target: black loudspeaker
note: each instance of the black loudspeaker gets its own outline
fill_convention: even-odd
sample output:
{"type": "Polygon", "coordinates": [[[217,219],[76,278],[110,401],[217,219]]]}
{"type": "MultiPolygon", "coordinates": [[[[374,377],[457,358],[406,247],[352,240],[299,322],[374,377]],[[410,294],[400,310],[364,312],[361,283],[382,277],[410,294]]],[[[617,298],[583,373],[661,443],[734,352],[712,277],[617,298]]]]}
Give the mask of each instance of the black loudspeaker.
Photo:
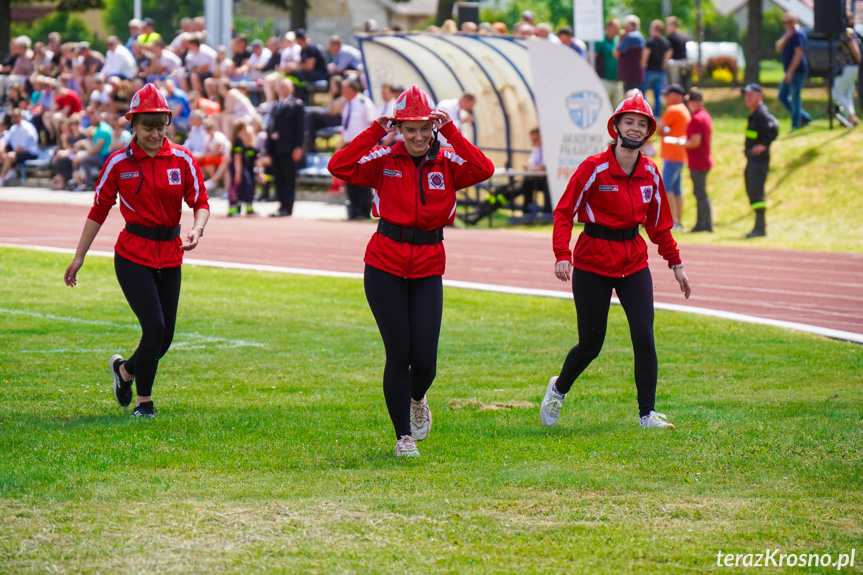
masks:
{"type": "Polygon", "coordinates": [[[814,3],[814,30],[816,34],[832,35],[842,33],[846,27],[845,9],[844,0],[816,0],[814,3]]]}
{"type": "Polygon", "coordinates": [[[457,10],[457,18],[459,26],[460,26],[466,22],[471,22],[478,25],[480,21],[479,14],[479,4],[475,2],[460,2],[456,4],[457,10]]]}

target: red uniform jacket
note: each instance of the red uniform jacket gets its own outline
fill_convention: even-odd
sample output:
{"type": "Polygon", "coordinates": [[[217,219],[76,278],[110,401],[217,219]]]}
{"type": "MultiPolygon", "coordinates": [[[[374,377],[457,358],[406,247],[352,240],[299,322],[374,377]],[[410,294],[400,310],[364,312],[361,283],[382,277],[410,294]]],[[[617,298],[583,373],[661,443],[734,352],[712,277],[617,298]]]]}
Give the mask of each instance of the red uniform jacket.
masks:
{"type": "MultiPolygon", "coordinates": [[[[347,146],[335,154],[327,167],[334,176],[356,185],[375,188],[372,214],[394,225],[423,230],[436,230],[454,222],[456,207],[456,191],[488,179],[494,173],[494,165],[480,150],[467,141],[450,121],[439,130],[454,148],[441,148],[436,157],[416,166],[401,140],[391,147],[379,147],[375,144],[386,135],[386,130],[375,122],[347,146]]],[[[364,261],[374,268],[410,279],[444,274],[446,257],[443,243],[431,245],[415,245],[398,242],[375,232],[367,246],[364,261]]]]}
{"type": "Polygon", "coordinates": [[[673,224],[663,183],[655,163],[641,154],[631,177],[627,176],[620,167],[613,153],[613,146],[606,151],[588,158],[580,165],[570,181],[554,213],[553,245],[557,261],[571,261],[576,269],[612,277],[625,277],[648,266],[646,242],[639,236],[631,240],[619,241],[599,239],[581,233],[571,254],[570,249],[573,221],[594,223],[615,230],[631,228],[640,224],[644,226],[651,241],[658,245],[658,250],[669,266],[681,263],[677,245],[670,231],[673,224]]]}
{"type": "MultiPolygon", "coordinates": [[[[133,141],[129,146],[113,153],[103,166],[96,185],[95,200],[88,217],[102,225],[119,196],[121,213],[126,222],[150,227],[163,228],[174,227],[180,223],[183,200],[194,210],[209,209],[208,198],[200,168],[188,150],[166,140],[156,156],[152,158],[133,141]]],[[[154,268],[176,267],[182,264],[183,253],[181,237],[170,241],[156,241],[136,236],[122,229],[115,246],[115,253],[136,263],[154,268]]]]}

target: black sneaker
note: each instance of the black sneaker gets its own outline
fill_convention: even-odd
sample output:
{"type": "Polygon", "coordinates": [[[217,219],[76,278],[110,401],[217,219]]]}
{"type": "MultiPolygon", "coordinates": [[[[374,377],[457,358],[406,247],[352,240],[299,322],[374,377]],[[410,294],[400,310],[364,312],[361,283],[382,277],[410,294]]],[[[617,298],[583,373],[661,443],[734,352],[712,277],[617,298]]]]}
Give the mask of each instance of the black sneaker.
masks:
{"type": "Polygon", "coordinates": [[[120,367],[124,362],[123,356],[116,354],[109,359],[109,366],[113,379],[113,392],[116,400],[120,406],[125,407],[130,404],[132,397],[132,386],[134,379],[127,381],[123,379],[120,373],[120,367]]]}
{"type": "Polygon", "coordinates": [[[150,402],[144,402],[135,407],[132,413],[132,417],[146,417],[151,418],[156,416],[156,411],[153,402],[149,401],[150,402]]]}

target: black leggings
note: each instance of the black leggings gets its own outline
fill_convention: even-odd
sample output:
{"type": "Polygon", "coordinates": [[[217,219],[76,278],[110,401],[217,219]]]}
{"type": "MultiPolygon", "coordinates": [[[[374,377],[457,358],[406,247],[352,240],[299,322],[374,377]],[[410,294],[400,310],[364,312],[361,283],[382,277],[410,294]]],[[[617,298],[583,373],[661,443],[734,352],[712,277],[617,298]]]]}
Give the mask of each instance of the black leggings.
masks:
{"type": "Polygon", "coordinates": [[[635,378],[640,416],[648,415],[654,408],[658,369],[653,330],[654,314],[652,278],[648,267],[630,276],[622,278],[607,277],[589,272],[573,269],[572,286],[576,309],[579,341],[568,353],[556,383],[557,391],[566,394],[579,376],[600,353],[605,337],[612,290],[615,290],[628,319],[635,360],[635,378]]]}
{"type": "Polygon", "coordinates": [[[421,400],[429,389],[436,375],[436,361],[441,323],[443,300],[442,276],[434,276],[416,279],[405,279],[366,265],[364,277],[365,293],[385,346],[386,360],[383,378],[383,388],[388,411],[395,429],[397,438],[411,434],[410,421],[410,399],[421,400]]]}
{"type": "Polygon", "coordinates": [[[132,310],[137,317],[142,329],[142,334],[137,350],[126,360],[125,367],[129,374],[135,376],[137,395],[143,397],[150,396],[159,361],[170,347],[174,333],[181,283],[181,267],[165,268],[160,270],[141,265],[115,254],[115,271],[122,290],[132,310]]]}

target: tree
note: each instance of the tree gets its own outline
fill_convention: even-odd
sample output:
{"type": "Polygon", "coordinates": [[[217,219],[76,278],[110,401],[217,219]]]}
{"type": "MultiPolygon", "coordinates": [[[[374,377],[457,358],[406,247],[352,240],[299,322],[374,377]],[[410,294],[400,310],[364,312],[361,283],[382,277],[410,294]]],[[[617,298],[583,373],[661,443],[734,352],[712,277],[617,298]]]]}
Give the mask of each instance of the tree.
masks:
{"type": "Polygon", "coordinates": [[[291,26],[293,29],[302,28],[307,28],[307,20],[308,0],[261,0],[265,3],[289,11],[291,26]]]}
{"type": "Polygon", "coordinates": [[[748,26],[744,51],[746,63],[744,78],[744,83],[757,83],[759,80],[759,66],[761,58],[761,32],[763,28],[763,8],[762,1],[748,1],[748,26]]]}
{"type": "MultiPolygon", "coordinates": [[[[0,58],[5,58],[8,53],[8,48],[11,38],[10,30],[11,24],[11,10],[12,0],[0,0],[0,58]]],[[[70,11],[81,11],[93,8],[102,8],[102,0],[60,0],[55,7],[56,10],[70,11]]],[[[15,0],[15,5],[22,5],[31,4],[33,0],[15,0]]]]}

